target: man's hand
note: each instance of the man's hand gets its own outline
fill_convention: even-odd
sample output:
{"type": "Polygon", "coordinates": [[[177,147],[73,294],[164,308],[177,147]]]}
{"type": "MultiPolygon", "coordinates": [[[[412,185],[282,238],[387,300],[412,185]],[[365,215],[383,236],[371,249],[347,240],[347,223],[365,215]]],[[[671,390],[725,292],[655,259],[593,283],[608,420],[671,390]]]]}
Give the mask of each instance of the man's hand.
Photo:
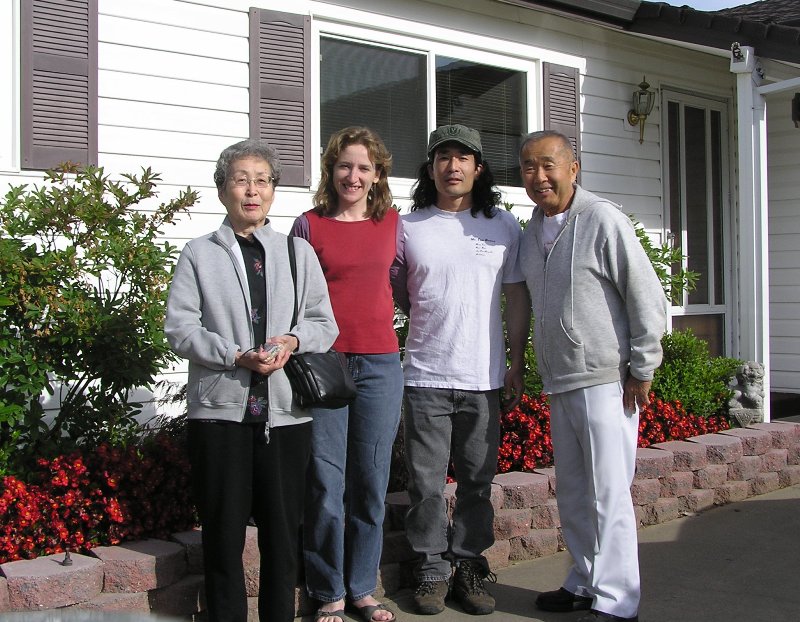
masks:
{"type": "Polygon", "coordinates": [[[528,290],[524,281],[515,283],[506,283],[502,285],[502,291],[506,301],[505,320],[510,354],[511,364],[505,375],[504,382],[504,391],[503,408],[505,412],[512,410],[519,404],[524,391],[524,379],[525,363],[524,354],[529,334],[530,327],[531,305],[528,290]]]}
{"type": "Polygon", "coordinates": [[[503,412],[508,412],[514,409],[520,403],[524,390],[524,380],[522,370],[514,370],[513,368],[507,370],[504,379],[504,386],[502,406],[503,412]]]}
{"type": "Polygon", "coordinates": [[[643,407],[649,405],[650,401],[649,394],[651,385],[651,381],[638,380],[629,373],[624,386],[623,393],[623,405],[626,411],[634,412],[636,406],[643,407]]]}

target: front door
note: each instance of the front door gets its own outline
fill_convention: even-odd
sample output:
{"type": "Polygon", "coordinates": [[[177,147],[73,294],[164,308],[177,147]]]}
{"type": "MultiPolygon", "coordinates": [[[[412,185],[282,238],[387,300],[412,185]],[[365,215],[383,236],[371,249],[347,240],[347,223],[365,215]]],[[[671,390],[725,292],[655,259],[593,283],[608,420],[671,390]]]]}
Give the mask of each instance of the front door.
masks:
{"type": "Polygon", "coordinates": [[[730,293],[725,262],[727,238],[723,233],[727,228],[728,182],[727,116],[725,102],[664,90],[663,97],[665,140],[665,202],[668,236],[684,256],[683,267],[699,274],[696,288],[684,295],[682,303],[672,309],[672,329],[691,329],[695,335],[707,341],[712,356],[724,356],[730,348],[730,293]]]}

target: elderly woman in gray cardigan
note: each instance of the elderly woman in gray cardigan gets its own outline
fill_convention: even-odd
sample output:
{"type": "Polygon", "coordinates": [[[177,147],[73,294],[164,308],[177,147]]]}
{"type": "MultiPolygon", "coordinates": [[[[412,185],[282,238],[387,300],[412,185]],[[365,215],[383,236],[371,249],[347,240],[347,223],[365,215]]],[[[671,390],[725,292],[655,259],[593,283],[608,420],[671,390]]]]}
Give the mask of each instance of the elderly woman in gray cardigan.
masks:
{"type": "Polygon", "coordinates": [[[326,352],[338,335],[324,277],[313,249],[302,239],[293,240],[296,249],[298,318],[292,326],[295,291],[288,259],[286,236],[273,230],[267,217],[282,170],[277,153],[264,141],[250,139],[225,148],[217,163],[214,179],[227,216],[218,230],[188,242],[178,260],[169,293],[165,331],[173,351],[189,361],[188,388],[188,437],[193,491],[202,527],[207,605],[210,622],[246,622],[247,605],[242,557],[246,527],[252,516],[258,529],[260,559],[259,618],[262,622],[290,622],[294,617],[294,589],[297,577],[299,528],[302,519],[305,473],[310,449],[311,417],[293,401],[291,387],[282,368],[292,352],[326,352]]]}

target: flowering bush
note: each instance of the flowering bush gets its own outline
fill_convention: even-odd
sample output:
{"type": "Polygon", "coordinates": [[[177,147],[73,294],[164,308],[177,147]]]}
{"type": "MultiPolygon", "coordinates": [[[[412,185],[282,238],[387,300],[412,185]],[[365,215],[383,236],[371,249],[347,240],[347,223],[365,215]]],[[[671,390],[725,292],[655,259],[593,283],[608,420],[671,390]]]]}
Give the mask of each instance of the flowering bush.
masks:
{"type": "Polygon", "coordinates": [[[78,452],[48,460],[40,458],[37,471],[30,474],[30,481],[26,482],[10,475],[3,477],[0,487],[0,563],[66,551],[84,551],[100,545],[113,545],[124,541],[151,537],[164,538],[173,532],[187,529],[196,523],[190,495],[188,458],[175,437],[161,433],[136,446],[125,449],[102,444],[85,456],[78,452]]]}
{"type": "MultiPolygon", "coordinates": [[[[501,417],[501,440],[498,459],[498,474],[514,470],[527,471],[553,464],[553,451],[550,430],[550,408],[546,395],[542,394],[535,398],[525,395],[518,407],[501,417]]],[[[682,440],[731,428],[726,417],[716,416],[705,418],[686,412],[679,401],[667,402],[657,398],[651,393],[651,404],[640,411],[638,447],[647,447],[653,444],[674,440],[682,440]]]]}
{"type": "Polygon", "coordinates": [[[136,388],[149,388],[167,363],[176,359],[163,334],[165,300],[177,248],[164,240],[165,232],[200,196],[188,188],[163,205],[156,205],[158,174],[144,168],[140,175],[124,174],[116,182],[100,168],[65,164],[61,169],[47,172],[41,186],[13,186],[0,199],[0,476],[30,472],[39,456],[67,454],[81,446],[97,446],[100,442],[125,443],[138,436],[141,405],[132,400],[136,388]],[[51,418],[41,400],[45,392],[58,397],[58,413],[51,418]]]}
{"type": "Polygon", "coordinates": [[[705,418],[685,411],[680,401],[669,402],[658,399],[651,393],[651,403],[640,411],[638,447],[647,447],[653,444],[669,441],[680,440],[700,435],[713,433],[731,428],[729,421],[723,416],[712,416],[705,418]]]}
{"type": "Polygon", "coordinates": [[[523,396],[519,405],[511,411],[503,414],[501,420],[501,434],[497,473],[504,473],[514,470],[531,471],[538,467],[547,466],[553,463],[553,453],[550,432],[550,414],[549,401],[543,393],[537,397],[523,396]]]}

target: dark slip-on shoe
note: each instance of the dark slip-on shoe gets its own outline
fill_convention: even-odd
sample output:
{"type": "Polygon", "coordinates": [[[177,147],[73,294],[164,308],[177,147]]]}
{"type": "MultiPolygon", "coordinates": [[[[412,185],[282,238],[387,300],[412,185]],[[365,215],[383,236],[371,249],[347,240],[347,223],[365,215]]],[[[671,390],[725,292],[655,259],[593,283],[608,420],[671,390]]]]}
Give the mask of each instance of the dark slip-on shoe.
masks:
{"type": "Polygon", "coordinates": [[[562,587],[554,591],[544,592],[539,595],[535,602],[537,607],[543,611],[560,612],[565,612],[587,610],[591,609],[593,601],[591,597],[582,596],[574,594],[562,587]]]}

